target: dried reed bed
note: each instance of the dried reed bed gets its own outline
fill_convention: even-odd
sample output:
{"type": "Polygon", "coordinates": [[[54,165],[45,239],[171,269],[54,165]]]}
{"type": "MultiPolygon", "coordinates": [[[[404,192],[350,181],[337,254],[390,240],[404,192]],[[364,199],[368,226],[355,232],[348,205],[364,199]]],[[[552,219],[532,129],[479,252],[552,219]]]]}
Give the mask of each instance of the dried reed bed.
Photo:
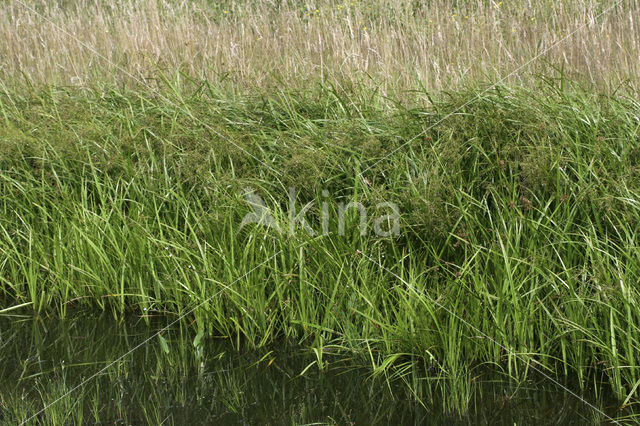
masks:
{"type": "Polygon", "coordinates": [[[9,0],[0,7],[0,76],[9,81],[25,78],[34,83],[82,84],[103,81],[137,78],[154,79],[160,71],[170,73],[179,69],[195,77],[216,81],[224,80],[240,86],[303,85],[319,79],[341,83],[366,81],[384,90],[414,88],[421,85],[427,88],[444,88],[469,81],[492,80],[508,76],[518,83],[554,67],[592,82],[616,83],[630,79],[635,85],[640,71],[639,49],[640,29],[638,24],[640,5],[626,0],[601,17],[597,16],[614,3],[590,0],[541,2],[524,0],[498,2],[473,0],[454,3],[443,0],[425,1],[317,2],[267,1],[250,4],[234,1],[210,4],[197,1],[129,1],[117,5],[86,0],[74,2],[57,1],[9,0]],[[577,30],[575,34],[554,47],[554,43],[577,30]],[[540,54],[540,58],[518,70],[540,54]]]}

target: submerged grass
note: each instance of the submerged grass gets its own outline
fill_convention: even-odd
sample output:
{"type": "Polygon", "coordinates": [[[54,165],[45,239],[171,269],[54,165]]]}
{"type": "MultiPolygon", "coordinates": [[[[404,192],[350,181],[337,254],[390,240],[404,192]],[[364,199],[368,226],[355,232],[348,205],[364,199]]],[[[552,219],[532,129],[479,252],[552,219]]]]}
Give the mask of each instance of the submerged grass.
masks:
{"type": "Polygon", "coordinates": [[[28,90],[6,90],[0,96],[0,281],[4,307],[64,316],[79,308],[106,310],[118,319],[129,314],[181,316],[197,335],[229,336],[237,346],[259,347],[288,338],[315,350],[316,362],[311,368],[326,368],[325,352],[349,352],[370,365],[374,374],[406,383],[416,397],[427,402],[433,397],[430,380],[449,380],[455,390],[445,408],[453,413],[467,410],[473,373],[487,363],[517,381],[530,376],[532,365],[561,380],[571,379],[586,387],[604,381],[623,406],[637,400],[640,380],[640,311],[637,306],[640,263],[636,230],[640,221],[640,105],[632,94],[598,94],[564,81],[549,80],[530,90],[500,86],[488,91],[473,88],[441,93],[411,92],[411,103],[386,98],[366,90],[339,90],[323,85],[304,91],[240,96],[203,83],[192,90],[164,90],[162,94],[106,87],[93,90],[55,87],[28,90]],[[257,224],[240,227],[243,217],[252,210],[244,195],[249,187],[262,196],[282,230],[288,230],[289,187],[296,187],[297,209],[314,202],[306,216],[315,236],[298,227],[292,236],[257,224]],[[373,231],[375,218],[389,213],[382,202],[397,203],[400,213],[400,235],[379,238],[373,231]],[[356,209],[350,209],[341,234],[338,222],[340,204],[358,201],[368,210],[364,235],[356,209]],[[324,208],[330,217],[325,234],[320,220],[324,208]]]}
{"type": "Polygon", "coordinates": [[[142,341],[164,325],[167,318],[154,318],[151,325],[131,318],[115,325],[109,315],[83,312],[68,319],[0,319],[0,334],[3,343],[0,359],[0,422],[7,424],[25,422],[44,405],[60,400],[27,424],[190,424],[386,424],[393,422],[404,424],[447,424],[453,421],[459,424],[490,423],[498,420],[511,423],[544,422],[551,411],[562,424],[598,420],[597,414],[585,409],[581,402],[555,388],[533,380],[518,384],[510,383],[490,374],[485,374],[468,387],[473,389],[472,402],[466,415],[447,413],[436,403],[426,408],[404,396],[405,390],[400,383],[388,385],[383,380],[367,379],[365,367],[343,356],[329,353],[324,356],[331,364],[327,371],[305,369],[314,355],[284,341],[271,349],[236,351],[228,341],[203,340],[194,349],[189,339],[194,334],[180,324],[165,331],[168,352],[157,345],[150,345],[115,363],[111,368],[71,394],[69,390],[106,363],[121,356],[122,348],[142,341]]]}

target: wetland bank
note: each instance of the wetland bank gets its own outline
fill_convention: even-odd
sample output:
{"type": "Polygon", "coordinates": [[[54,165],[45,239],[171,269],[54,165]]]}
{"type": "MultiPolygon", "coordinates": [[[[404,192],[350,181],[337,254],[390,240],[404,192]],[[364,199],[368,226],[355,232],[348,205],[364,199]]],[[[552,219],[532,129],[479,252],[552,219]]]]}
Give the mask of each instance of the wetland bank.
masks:
{"type": "Polygon", "coordinates": [[[637,4],[579,1],[537,6],[526,2],[392,3],[286,3],[129,2],[119,5],[13,1],[2,4],[0,60],[0,339],[2,361],[0,419],[6,423],[49,424],[122,423],[386,423],[517,422],[601,423],[634,422],[640,385],[640,337],[638,227],[640,220],[640,105],[638,101],[637,4]],[[472,43],[490,46],[477,57],[472,43]]]}

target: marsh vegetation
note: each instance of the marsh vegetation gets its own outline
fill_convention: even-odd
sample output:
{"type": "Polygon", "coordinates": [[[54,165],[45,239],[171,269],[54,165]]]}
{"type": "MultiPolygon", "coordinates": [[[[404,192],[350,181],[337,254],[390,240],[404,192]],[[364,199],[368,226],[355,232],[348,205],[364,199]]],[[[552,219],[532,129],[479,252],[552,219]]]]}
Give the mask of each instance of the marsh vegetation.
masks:
{"type": "MultiPolygon", "coordinates": [[[[1,45],[0,152],[0,314],[13,320],[3,323],[1,346],[8,363],[1,377],[9,390],[0,399],[1,419],[46,423],[108,421],[213,421],[212,414],[253,422],[388,422],[394,416],[467,420],[495,413],[495,401],[527,408],[502,418],[526,421],[530,395],[550,395],[551,405],[571,399],[564,422],[579,413],[589,421],[633,420],[640,387],[640,255],[637,230],[640,223],[640,103],[637,99],[637,7],[625,2],[608,10],[601,2],[562,2],[526,9],[526,3],[461,2],[456,8],[434,1],[417,6],[331,3],[315,8],[285,3],[210,5],[198,2],[78,6],[65,3],[11,1],[1,6],[0,33],[20,32],[1,45]],[[290,187],[310,226],[328,232],[280,232],[259,223],[240,226],[251,209],[245,189],[255,190],[279,227],[289,230],[290,187]],[[356,202],[369,208],[392,202],[400,213],[397,233],[362,232],[360,211],[343,207],[356,202]],[[545,53],[546,65],[509,72],[584,23],[583,34],[545,53]],[[64,329],[78,327],[80,342],[106,338],[110,343],[76,352],[64,329]],[[216,367],[239,357],[251,360],[229,376],[216,367]],[[99,327],[113,327],[113,333],[92,331],[79,318],[100,315],[99,327]],[[264,417],[270,391],[284,417],[264,417]],[[258,396],[245,393],[248,381],[273,385],[258,396]],[[281,400],[319,395],[287,411],[281,400]],[[434,72],[440,61],[459,63],[458,70],[434,72]],[[481,55],[464,43],[484,43],[493,42],[481,55]],[[361,51],[365,47],[379,55],[365,64],[361,51]],[[382,412],[360,413],[373,399],[382,412]],[[131,339],[122,331],[123,323],[136,323],[131,339]],[[286,368],[277,360],[296,353],[286,368]],[[43,341],[57,347],[48,358],[43,341]],[[137,391],[157,399],[136,401],[137,391]],[[301,61],[308,57],[321,60],[320,66],[301,61]],[[274,71],[260,74],[258,62],[274,71]],[[488,392],[487,380],[500,383],[488,392]]],[[[373,230],[376,216],[369,215],[364,229],[373,230]]]]}

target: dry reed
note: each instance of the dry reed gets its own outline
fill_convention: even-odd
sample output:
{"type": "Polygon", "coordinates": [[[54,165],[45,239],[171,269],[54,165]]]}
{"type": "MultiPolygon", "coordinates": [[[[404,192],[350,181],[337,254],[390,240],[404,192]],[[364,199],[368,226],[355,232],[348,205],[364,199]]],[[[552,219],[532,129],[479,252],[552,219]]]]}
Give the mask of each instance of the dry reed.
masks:
{"type": "Polygon", "coordinates": [[[507,76],[517,84],[556,67],[591,82],[615,84],[626,79],[636,85],[640,71],[640,29],[638,22],[640,8],[636,2],[626,0],[601,17],[597,15],[615,3],[590,0],[541,2],[521,0],[499,2],[472,0],[455,3],[442,0],[419,2],[392,1],[316,2],[269,1],[248,3],[234,1],[211,4],[199,1],[130,1],[117,4],[84,0],[74,2],[58,1],[9,0],[0,7],[0,78],[11,83],[26,78],[32,83],[89,84],[93,82],[132,79],[127,73],[152,81],[161,72],[183,71],[192,76],[215,81],[225,80],[241,87],[268,87],[272,85],[303,85],[320,80],[342,83],[367,81],[383,90],[408,89],[421,85],[429,89],[444,88],[470,81],[499,79],[507,76]],[[509,76],[512,72],[547,50],[546,54],[509,76]],[[554,47],[554,43],[576,30],[575,34],[554,47]]]}

